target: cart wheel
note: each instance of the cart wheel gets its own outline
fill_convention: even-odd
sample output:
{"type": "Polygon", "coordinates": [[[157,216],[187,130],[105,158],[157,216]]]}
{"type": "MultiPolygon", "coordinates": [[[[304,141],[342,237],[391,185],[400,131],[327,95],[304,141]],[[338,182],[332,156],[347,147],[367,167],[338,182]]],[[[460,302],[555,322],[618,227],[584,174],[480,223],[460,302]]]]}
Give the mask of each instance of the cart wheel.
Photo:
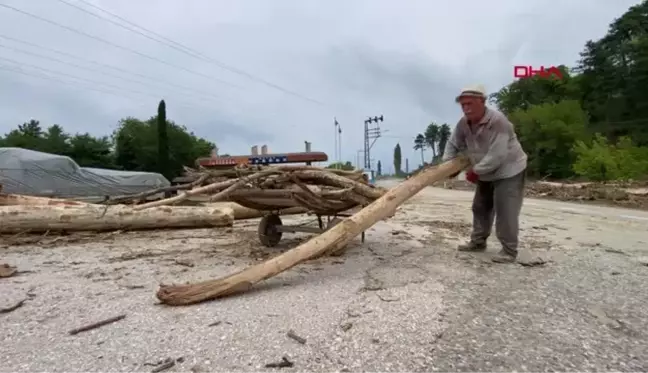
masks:
{"type": "Polygon", "coordinates": [[[258,236],[260,241],[264,246],[269,247],[273,247],[277,245],[280,241],[282,237],[282,232],[277,230],[277,226],[282,226],[282,221],[278,215],[274,214],[270,214],[263,217],[260,222],[258,228],[258,236]]]}

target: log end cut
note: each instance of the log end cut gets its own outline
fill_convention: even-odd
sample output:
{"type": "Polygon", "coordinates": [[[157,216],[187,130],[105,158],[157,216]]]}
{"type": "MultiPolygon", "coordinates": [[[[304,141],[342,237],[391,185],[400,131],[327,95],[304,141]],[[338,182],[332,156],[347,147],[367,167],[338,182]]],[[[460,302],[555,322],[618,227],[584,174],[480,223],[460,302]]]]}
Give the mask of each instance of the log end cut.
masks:
{"type": "Polygon", "coordinates": [[[217,279],[189,285],[165,285],[161,284],[159,289],[156,294],[161,303],[173,306],[188,305],[198,303],[204,301],[206,296],[209,300],[232,295],[238,293],[242,293],[250,289],[254,285],[250,282],[242,282],[234,284],[226,279],[217,279]]]}

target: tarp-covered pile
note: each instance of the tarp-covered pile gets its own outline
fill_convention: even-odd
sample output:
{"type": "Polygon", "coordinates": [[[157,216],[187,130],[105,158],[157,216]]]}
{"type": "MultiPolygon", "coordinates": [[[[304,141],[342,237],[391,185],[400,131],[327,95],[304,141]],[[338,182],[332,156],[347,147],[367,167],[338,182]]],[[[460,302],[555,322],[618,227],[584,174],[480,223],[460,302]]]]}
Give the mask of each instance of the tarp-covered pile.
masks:
{"type": "Polygon", "coordinates": [[[138,193],[144,191],[169,186],[169,181],[159,173],[122,171],[81,167],[69,157],[18,148],[0,148],[0,182],[3,192],[28,195],[70,198],[113,196],[138,193]]]}

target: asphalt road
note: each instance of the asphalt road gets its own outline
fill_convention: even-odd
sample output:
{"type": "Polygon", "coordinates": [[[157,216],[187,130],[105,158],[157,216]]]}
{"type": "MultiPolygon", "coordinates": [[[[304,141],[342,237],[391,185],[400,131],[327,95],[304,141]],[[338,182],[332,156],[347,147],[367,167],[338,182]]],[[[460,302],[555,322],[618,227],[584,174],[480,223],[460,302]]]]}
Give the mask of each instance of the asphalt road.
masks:
{"type": "MultiPolygon", "coordinates": [[[[237,222],[233,230],[200,230],[91,236],[72,242],[45,239],[38,244],[0,248],[0,261],[16,265],[23,273],[0,281],[0,309],[27,298],[20,308],[0,314],[0,353],[3,371],[151,371],[167,358],[176,363],[169,371],[263,371],[280,369],[264,367],[285,357],[294,365],[281,371],[610,371],[648,371],[648,241],[648,213],[542,200],[526,200],[523,208],[521,264],[491,264],[489,256],[498,249],[496,240],[491,239],[489,254],[458,255],[454,249],[470,232],[470,192],[428,188],[398,210],[394,217],[373,227],[367,234],[367,242],[354,241],[344,256],[324,258],[305,263],[272,279],[245,295],[187,307],[157,306],[154,295],[158,284],[201,280],[226,275],[298,244],[310,236],[300,235],[286,237],[279,248],[268,249],[258,246],[255,221],[237,222]],[[71,336],[70,329],[125,313],[124,320],[71,336]],[[286,335],[290,330],[306,340],[302,343],[286,335]]],[[[307,221],[302,216],[290,220],[307,221]]]]}

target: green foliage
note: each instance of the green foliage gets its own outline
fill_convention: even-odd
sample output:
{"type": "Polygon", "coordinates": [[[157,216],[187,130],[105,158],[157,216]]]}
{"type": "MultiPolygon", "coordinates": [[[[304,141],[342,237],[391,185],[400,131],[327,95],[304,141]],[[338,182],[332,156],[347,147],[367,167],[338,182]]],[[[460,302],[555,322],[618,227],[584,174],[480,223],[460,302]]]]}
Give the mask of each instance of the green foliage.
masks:
{"type": "Polygon", "coordinates": [[[158,157],[158,172],[164,175],[167,179],[172,178],[171,170],[169,166],[169,157],[170,159],[169,150],[168,125],[166,115],[166,105],[163,99],[161,100],[158,107],[157,123],[157,135],[158,147],[157,151],[158,157]]]}
{"type": "Polygon", "coordinates": [[[571,166],[575,159],[572,149],[577,140],[586,140],[585,129],[588,115],[580,108],[579,102],[571,100],[531,106],[527,111],[519,109],[510,114],[510,119],[514,123],[520,141],[528,156],[528,168],[530,175],[541,177],[548,176],[552,178],[564,178],[574,175],[571,166]]]}
{"type": "Polygon", "coordinates": [[[441,158],[443,157],[447,143],[451,135],[451,131],[449,125],[445,123],[443,124],[442,124],[439,130],[438,142],[438,146],[439,152],[438,157],[441,158]]]}
{"type": "Polygon", "coordinates": [[[332,169],[351,170],[355,170],[355,168],[352,164],[352,163],[348,161],[344,163],[342,162],[337,162],[329,164],[326,168],[332,169]]]}
{"type": "Polygon", "coordinates": [[[627,137],[622,137],[615,145],[610,145],[606,137],[597,133],[591,142],[579,141],[574,145],[573,151],[576,156],[576,160],[573,166],[573,170],[579,175],[591,180],[603,181],[604,180],[628,180],[645,178],[648,174],[648,148],[644,147],[639,147],[633,144],[631,139],[627,137]]]}
{"type": "Polygon", "coordinates": [[[399,176],[403,173],[401,168],[402,166],[402,154],[400,144],[397,143],[397,144],[394,149],[393,156],[393,166],[394,164],[395,175],[399,176]]]}
{"type": "Polygon", "coordinates": [[[648,0],[630,8],[625,14],[611,24],[607,34],[598,41],[588,41],[582,54],[578,69],[582,75],[583,106],[589,113],[594,124],[592,130],[598,132],[613,140],[623,136],[631,136],[638,145],[648,145],[648,74],[648,0]]]}
{"type": "MultiPolygon", "coordinates": [[[[183,173],[182,166],[194,166],[196,158],[209,156],[214,145],[188,131],[185,127],[156,116],[144,121],[130,117],[121,120],[118,128],[113,134],[112,138],[106,136],[96,137],[86,133],[71,135],[65,132],[62,126],[55,124],[44,130],[37,120],[32,120],[19,126],[0,138],[0,147],[19,147],[43,152],[68,156],[75,160],[81,167],[112,168],[137,171],[159,172],[161,162],[168,167],[164,169],[164,175],[170,179],[183,173]],[[164,131],[159,131],[159,122],[166,123],[166,140],[168,145],[164,145],[164,131]],[[160,152],[165,148],[167,149],[166,155],[160,152]]],[[[158,113],[166,117],[165,103],[161,100],[158,113]]]]}
{"type": "Polygon", "coordinates": [[[425,131],[424,136],[426,144],[432,151],[432,159],[435,159],[437,155],[437,144],[439,140],[439,135],[440,127],[436,123],[432,122],[427,127],[425,131]]]}
{"type": "Polygon", "coordinates": [[[557,103],[563,100],[580,99],[580,89],[577,83],[579,81],[573,77],[565,66],[556,66],[561,70],[563,77],[562,79],[552,75],[548,78],[537,76],[530,77],[517,80],[490,96],[490,100],[498,106],[499,110],[506,114],[510,114],[517,110],[526,110],[535,105],[539,105],[549,103],[557,103]]]}
{"type": "Polygon", "coordinates": [[[43,131],[39,122],[35,120],[30,121],[18,126],[18,128],[11,131],[0,140],[0,146],[7,147],[18,147],[38,151],[67,156],[72,157],[81,167],[95,167],[114,168],[113,156],[111,150],[112,145],[108,137],[95,138],[87,133],[72,136],[65,132],[60,125],[53,125],[43,131]]]}
{"type": "Polygon", "coordinates": [[[441,125],[431,122],[425,129],[424,133],[417,135],[414,141],[414,150],[421,150],[421,164],[426,164],[424,154],[424,149],[429,148],[432,150],[432,163],[439,161],[443,156],[447,142],[450,138],[451,132],[449,125],[445,123],[441,125]]]}
{"type": "MultiPolygon", "coordinates": [[[[157,117],[151,117],[148,121],[143,121],[133,118],[127,118],[122,120],[113,136],[115,140],[115,154],[116,164],[123,169],[141,171],[157,170],[158,155],[158,122],[157,117]]],[[[167,171],[173,176],[181,175],[183,165],[194,165],[196,158],[209,156],[215,144],[197,137],[192,133],[188,132],[186,128],[168,120],[167,125],[169,145],[169,158],[167,171]]]]}
{"type": "Polygon", "coordinates": [[[111,149],[112,145],[109,137],[106,136],[98,138],[94,137],[87,133],[83,134],[78,134],[71,138],[69,142],[71,150],[70,155],[80,166],[85,167],[108,168],[115,168],[114,159],[111,149]]]}
{"type": "Polygon", "coordinates": [[[420,150],[421,152],[421,161],[422,165],[425,162],[424,157],[424,150],[426,146],[426,140],[424,136],[424,135],[419,133],[416,137],[414,141],[414,145],[413,149],[416,150],[420,150]]]}
{"type": "Polygon", "coordinates": [[[560,66],[564,79],[536,77],[521,79],[513,82],[492,95],[491,99],[502,112],[509,115],[529,156],[529,170],[534,176],[562,178],[575,174],[597,180],[639,178],[645,177],[648,173],[645,165],[648,160],[648,83],[648,0],[644,0],[611,23],[607,33],[603,38],[585,43],[579,63],[571,72],[564,66],[560,66]]]}

